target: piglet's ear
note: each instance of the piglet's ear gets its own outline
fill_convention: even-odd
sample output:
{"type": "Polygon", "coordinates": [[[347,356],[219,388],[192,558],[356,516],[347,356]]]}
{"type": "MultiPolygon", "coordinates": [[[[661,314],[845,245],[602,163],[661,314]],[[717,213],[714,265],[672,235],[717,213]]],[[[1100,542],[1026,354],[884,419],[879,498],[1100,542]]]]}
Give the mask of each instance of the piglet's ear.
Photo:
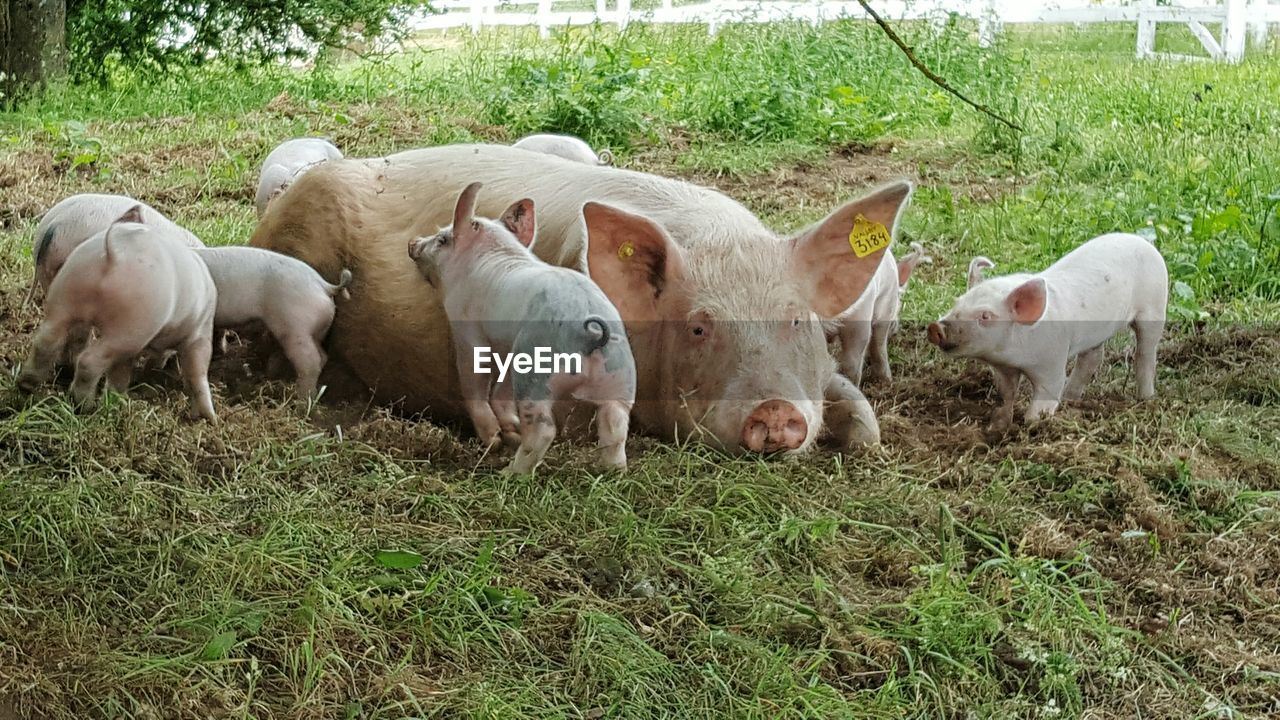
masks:
{"type": "Polygon", "coordinates": [[[114,221],[117,223],[143,223],[142,208],[142,204],[136,204],[114,221]]]}
{"type": "Polygon", "coordinates": [[[534,204],[531,199],[526,198],[518,201],[508,208],[501,217],[501,222],[518,240],[525,248],[531,248],[536,232],[534,204]]]}
{"type": "Polygon", "coordinates": [[[813,310],[822,318],[834,318],[848,308],[861,296],[880,264],[893,239],[901,213],[908,204],[913,188],[911,182],[901,181],[880,188],[835,210],[823,220],[791,239],[791,269],[806,295],[813,310]]]}
{"type": "Polygon", "coordinates": [[[1007,297],[1006,302],[1014,318],[1019,324],[1032,325],[1039,321],[1043,315],[1047,305],[1047,290],[1045,282],[1042,278],[1033,278],[1016,287],[1007,297]]]}
{"type": "Polygon", "coordinates": [[[474,182],[467,186],[458,197],[453,217],[453,230],[455,237],[468,231],[473,220],[478,193],[482,186],[481,182],[474,182]]]}
{"type": "Polygon", "coordinates": [[[967,287],[971,289],[976,285],[981,283],[985,279],[983,274],[984,270],[996,267],[994,262],[983,256],[977,256],[972,259],[969,265],[967,275],[967,287]]]}
{"type": "Polygon", "coordinates": [[[913,272],[920,263],[928,263],[932,262],[931,258],[926,254],[922,245],[918,242],[913,242],[910,246],[912,251],[898,260],[897,265],[897,269],[898,283],[900,288],[905,289],[913,272]]]}

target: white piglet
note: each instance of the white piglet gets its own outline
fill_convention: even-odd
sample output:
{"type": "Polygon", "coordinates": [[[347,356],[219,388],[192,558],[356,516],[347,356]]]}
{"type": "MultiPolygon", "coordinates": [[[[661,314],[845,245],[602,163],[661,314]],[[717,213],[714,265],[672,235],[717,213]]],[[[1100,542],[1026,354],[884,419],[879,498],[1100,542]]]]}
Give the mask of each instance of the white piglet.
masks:
{"type": "Polygon", "coordinates": [[[127,390],[136,358],[146,351],[176,350],[191,399],[192,412],[216,423],[207,376],[212,349],[212,334],[217,292],[207,267],[170,228],[158,228],[144,223],[143,207],[138,203],[105,229],[74,249],[49,288],[45,318],[37,330],[31,351],[19,374],[18,387],[29,393],[48,377],[69,339],[97,331],[77,358],[71,393],[80,406],[93,407],[104,373],[109,387],[121,393],[127,390]]]}
{"type": "Polygon", "coordinates": [[[920,243],[911,243],[912,251],[896,262],[891,250],[886,251],[881,262],[863,294],[847,311],[835,320],[835,334],[841,338],[840,369],[855,385],[861,385],[866,357],[870,352],[873,370],[886,384],[892,380],[888,352],[888,340],[898,330],[902,299],[902,295],[915,268],[922,262],[931,262],[920,243]]]}
{"type": "Polygon", "coordinates": [[[586,142],[575,136],[555,134],[535,134],[523,138],[514,143],[512,147],[561,157],[573,161],[591,165],[610,166],[614,161],[614,156],[607,148],[598,153],[586,142]]]}
{"type": "Polygon", "coordinates": [[[285,142],[276,147],[264,160],[256,197],[256,205],[258,217],[262,217],[271,201],[286,190],[297,178],[316,165],[331,160],[343,159],[343,153],[329,141],[319,138],[297,138],[285,142]]]}
{"type": "Polygon", "coordinates": [[[216,247],[197,251],[198,257],[204,261],[218,290],[218,299],[213,323],[219,330],[241,327],[250,323],[261,322],[276,341],[296,372],[297,400],[304,405],[314,396],[319,376],[327,359],[323,344],[335,316],[334,297],[345,290],[352,277],[350,270],[343,270],[338,285],[329,284],[310,266],[300,260],[272,251],[247,247],[216,247]]]}
{"type": "Polygon", "coordinates": [[[33,254],[35,273],[28,300],[37,296],[37,289],[46,291],[73,250],[91,237],[104,230],[133,207],[139,206],[142,223],[165,231],[161,237],[175,240],[181,245],[198,248],[205,246],[195,235],[177,225],[151,206],[124,195],[86,193],[71,196],[59,202],[45,213],[36,229],[33,242],[33,254]]]}
{"type": "Polygon", "coordinates": [[[636,387],[635,364],[621,318],[612,303],[592,280],[582,273],[544,263],[529,250],[535,231],[533,201],[524,198],[508,208],[499,222],[473,216],[480,183],[472,183],[459,194],[452,225],[434,235],[413,240],[407,250],[425,279],[441,291],[456,351],[461,394],[479,437],[491,446],[519,434],[519,446],[506,471],[530,473],[543,458],[556,433],[554,405],[572,398],[595,404],[600,460],[607,467],[626,468],[625,444],[636,387]],[[480,364],[484,347],[498,366],[506,356],[506,370],[480,364]],[[549,357],[549,365],[519,366],[522,358],[549,357]]]}
{"type": "Polygon", "coordinates": [[[1134,361],[1138,398],[1153,397],[1157,347],[1166,321],[1168,282],[1166,262],[1152,243],[1137,235],[1112,232],[1084,243],[1039,274],[1018,273],[984,280],[981,270],[995,266],[985,258],[974,258],[969,267],[969,290],[956,301],[952,310],[928,328],[928,339],[949,355],[979,359],[991,364],[1003,403],[993,417],[991,429],[1002,432],[1011,424],[1019,382],[1024,374],[1033,385],[1033,398],[1024,418],[1029,422],[1054,414],[1060,402],[1078,400],[1103,359],[1103,343],[1128,327],[1134,331],[1137,346],[1134,361]],[[1066,374],[1066,365],[1073,356],[1077,360],[1069,379],[1066,374]]]}

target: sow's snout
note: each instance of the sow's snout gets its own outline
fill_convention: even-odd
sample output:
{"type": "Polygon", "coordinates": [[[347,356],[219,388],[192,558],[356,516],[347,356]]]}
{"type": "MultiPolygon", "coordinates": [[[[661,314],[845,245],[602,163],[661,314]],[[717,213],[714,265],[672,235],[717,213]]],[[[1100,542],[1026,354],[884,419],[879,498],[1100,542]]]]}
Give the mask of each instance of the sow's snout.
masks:
{"type": "Polygon", "coordinates": [[[744,424],[741,439],[742,446],[753,452],[772,452],[797,449],[803,445],[808,433],[808,425],[800,411],[788,401],[774,399],[758,405],[748,416],[744,424]]]}

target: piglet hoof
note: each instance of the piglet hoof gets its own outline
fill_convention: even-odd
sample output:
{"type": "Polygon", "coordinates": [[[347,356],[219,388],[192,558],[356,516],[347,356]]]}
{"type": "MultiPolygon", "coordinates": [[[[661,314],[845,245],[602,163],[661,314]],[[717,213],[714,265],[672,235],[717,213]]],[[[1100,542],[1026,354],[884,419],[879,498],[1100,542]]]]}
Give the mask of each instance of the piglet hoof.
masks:
{"type": "Polygon", "coordinates": [[[521,441],[521,437],[518,431],[510,430],[504,430],[500,435],[500,447],[504,450],[513,450],[519,447],[521,441]]]}
{"type": "Polygon", "coordinates": [[[16,383],[16,387],[21,393],[31,395],[39,388],[41,381],[38,377],[32,374],[28,374],[24,372],[17,377],[16,383]]]}
{"type": "Polygon", "coordinates": [[[599,470],[607,472],[617,472],[622,473],[626,471],[627,467],[627,461],[625,455],[607,454],[609,455],[601,455],[598,459],[595,464],[599,470]]]}
{"type": "Polygon", "coordinates": [[[197,410],[195,411],[190,411],[186,414],[189,421],[194,422],[206,421],[211,425],[216,427],[220,422],[216,415],[207,415],[197,410]]]}
{"type": "Polygon", "coordinates": [[[500,471],[501,475],[506,477],[531,475],[536,465],[525,462],[518,456],[507,465],[500,471]]]}
{"type": "Polygon", "coordinates": [[[994,445],[999,443],[1007,437],[1012,426],[1007,422],[1003,423],[993,422],[988,424],[983,433],[985,442],[989,445],[994,445]]]}
{"type": "Polygon", "coordinates": [[[77,413],[86,415],[94,413],[99,408],[99,399],[93,395],[83,398],[73,398],[73,407],[77,413]]]}

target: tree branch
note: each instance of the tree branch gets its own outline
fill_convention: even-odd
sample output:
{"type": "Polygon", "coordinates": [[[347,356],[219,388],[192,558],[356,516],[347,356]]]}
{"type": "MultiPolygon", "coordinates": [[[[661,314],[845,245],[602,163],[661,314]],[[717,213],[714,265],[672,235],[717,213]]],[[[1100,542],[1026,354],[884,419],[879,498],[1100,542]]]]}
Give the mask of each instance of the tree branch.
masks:
{"type": "Polygon", "coordinates": [[[954,88],[943,78],[932,71],[919,60],[912,50],[891,27],[871,6],[867,0],[857,0],[867,14],[871,17],[906,56],[912,64],[916,68],[926,77],[944,90],[973,108],[985,114],[1008,127],[1019,132],[1024,131],[1021,126],[999,115],[983,104],[974,102],[954,88]]]}

